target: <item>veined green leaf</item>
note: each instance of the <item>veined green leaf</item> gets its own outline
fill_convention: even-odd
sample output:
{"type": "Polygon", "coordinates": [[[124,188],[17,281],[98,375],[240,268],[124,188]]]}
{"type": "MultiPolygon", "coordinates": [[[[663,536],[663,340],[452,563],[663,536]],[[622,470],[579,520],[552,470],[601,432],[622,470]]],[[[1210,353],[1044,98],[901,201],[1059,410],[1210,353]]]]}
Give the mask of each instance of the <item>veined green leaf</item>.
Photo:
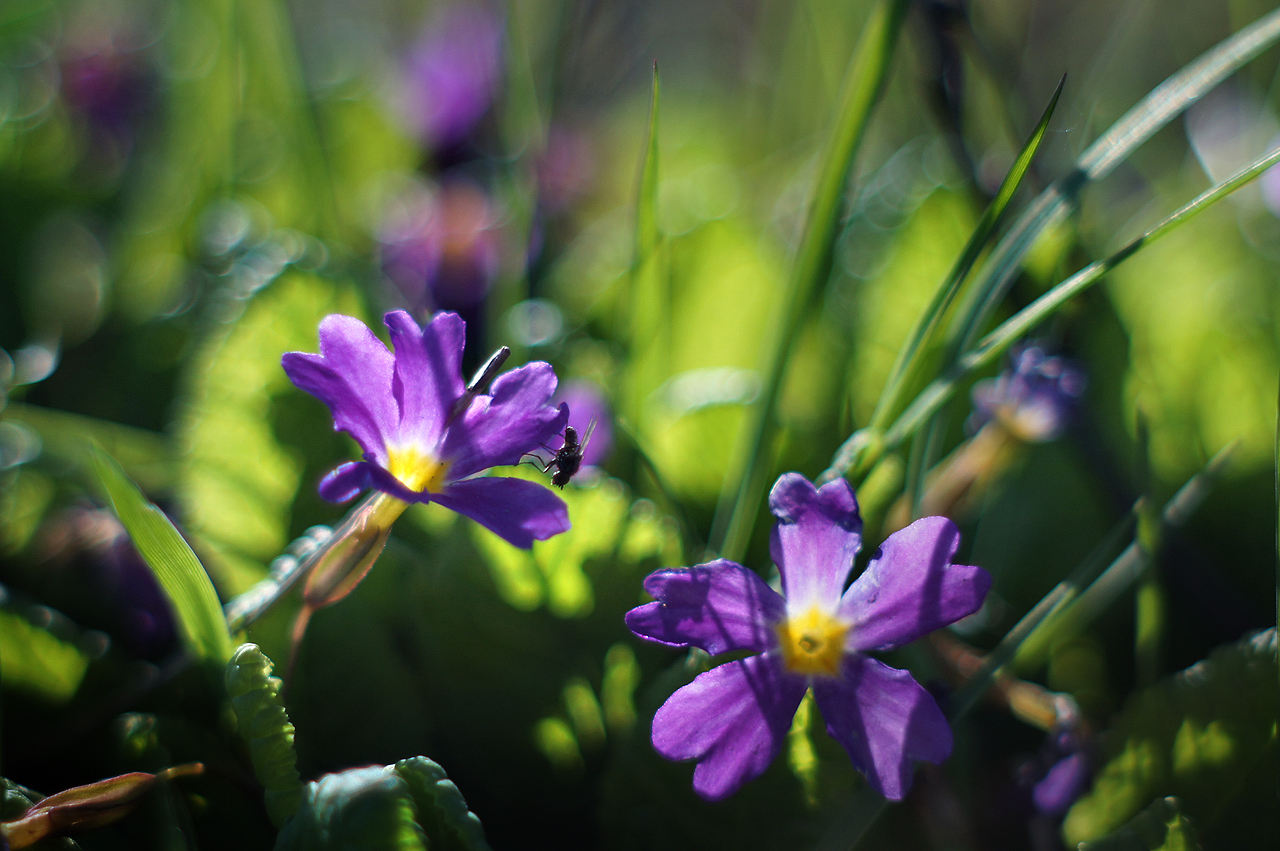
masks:
{"type": "Polygon", "coordinates": [[[134,544],[159,581],[174,611],[184,646],[194,659],[224,666],[231,654],[231,641],[215,590],[200,561],[167,517],[149,501],[127,477],[113,458],[95,446],[90,454],[94,472],[113,509],[129,533],[134,544]]]}
{"type": "MultiPolygon", "coordinates": [[[[1275,627],[1214,651],[1209,658],[1133,696],[1114,725],[1119,741],[1088,795],[1076,802],[1065,818],[1062,830],[1068,846],[1108,835],[1125,824],[1156,796],[1177,795],[1186,813],[1207,828],[1235,796],[1252,794],[1257,800],[1274,802],[1277,736],[1275,708],[1280,689],[1277,665],[1277,634],[1275,627]]],[[[1264,834],[1275,836],[1274,820],[1258,819],[1272,824],[1260,827],[1264,834]]]]}
{"type": "Polygon", "coordinates": [[[884,0],[873,7],[848,66],[840,103],[815,184],[804,231],[773,330],[764,349],[766,361],[763,385],[743,430],[737,457],[741,472],[725,477],[710,537],[711,548],[727,559],[739,559],[745,551],[771,467],[770,443],[775,430],[774,413],[789,355],[812,297],[826,282],[849,174],[885,80],[908,3],[903,0],[884,0]]]}
{"type": "Polygon", "coordinates": [[[1125,826],[1103,838],[1081,843],[1078,851],[1193,851],[1200,847],[1194,831],[1186,817],[1182,814],[1180,804],[1177,798],[1170,796],[1155,800],[1125,826]]]}

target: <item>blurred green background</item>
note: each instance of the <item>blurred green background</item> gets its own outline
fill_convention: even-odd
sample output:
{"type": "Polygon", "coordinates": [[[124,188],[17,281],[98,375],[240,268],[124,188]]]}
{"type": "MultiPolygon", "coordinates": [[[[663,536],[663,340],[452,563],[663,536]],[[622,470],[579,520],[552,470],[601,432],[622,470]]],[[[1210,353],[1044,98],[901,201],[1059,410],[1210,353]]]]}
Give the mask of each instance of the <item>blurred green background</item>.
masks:
{"type": "MultiPolygon", "coordinates": [[[[180,825],[192,847],[269,847],[274,840],[215,694],[176,661],[171,621],[145,571],[132,568],[82,460],[87,438],[104,446],[189,538],[224,601],[249,590],[292,539],[343,514],[315,494],[320,476],[356,451],[319,403],[292,387],[278,366],[283,351],[315,351],[317,321],[335,311],[375,321],[388,308],[459,310],[468,321],[468,365],[509,344],[514,364],[540,358],[599,397],[603,457],[564,493],[575,529],[523,553],[443,509],[414,507],[358,591],[313,619],[286,694],[304,776],[425,754],[448,770],[497,847],[807,847],[822,835],[861,780],[820,725],[730,801],[708,806],[689,791],[689,767],[663,763],[647,744],[651,713],[699,664],[632,638],[621,622],[653,568],[705,561],[720,492],[738,466],[745,412],[761,391],[762,367],[845,67],[871,4],[857,0],[773,3],[178,0],[75,2],[11,0],[0,5],[0,746],[0,774],[47,793],[112,774],[200,758],[210,770],[85,847],[160,847],[165,826],[180,825]],[[636,204],[656,60],[659,69],[657,251],[636,268],[636,204]]],[[[1089,376],[1084,401],[1065,437],[1025,448],[961,516],[962,560],[993,572],[994,594],[967,639],[985,650],[1099,545],[1140,495],[1159,505],[1225,445],[1236,443],[1227,472],[1190,523],[1166,536],[1153,572],[1162,612],[1155,669],[1134,663],[1135,603],[1127,596],[1024,676],[1075,697],[1095,730],[1109,729],[1129,694],[1276,620],[1275,444],[1280,354],[1280,172],[1271,172],[1128,262],[1037,329],[1047,348],[1075,359],[1089,376]]],[[[804,312],[775,413],[780,429],[766,467],[815,477],[872,413],[902,341],[964,245],[1063,74],[1066,88],[1014,210],[1064,173],[1095,138],[1167,76],[1275,6],[1267,0],[1200,2],[914,2],[850,182],[829,281],[804,312]]],[[[1004,317],[1278,144],[1278,54],[1274,48],[1241,69],[1085,192],[1078,210],[1038,242],[998,313],[1004,317]]],[[[884,816],[866,842],[876,847],[1057,848],[1057,823],[1032,813],[1016,777],[1044,735],[987,704],[958,723],[956,756],[917,778],[917,793],[884,816]]],[[[1210,847],[1242,847],[1276,829],[1230,815],[1265,793],[1256,789],[1194,813],[1210,847]]],[[[247,633],[283,668],[296,594],[247,633]]],[[[926,653],[907,650],[890,659],[945,692],[945,672],[926,653]]],[[[961,444],[970,401],[962,392],[944,410],[945,449],[961,444]]],[[[761,504],[745,564],[767,569],[768,513],[761,504]]],[[[867,511],[869,550],[882,538],[882,512],[867,511]]]]}

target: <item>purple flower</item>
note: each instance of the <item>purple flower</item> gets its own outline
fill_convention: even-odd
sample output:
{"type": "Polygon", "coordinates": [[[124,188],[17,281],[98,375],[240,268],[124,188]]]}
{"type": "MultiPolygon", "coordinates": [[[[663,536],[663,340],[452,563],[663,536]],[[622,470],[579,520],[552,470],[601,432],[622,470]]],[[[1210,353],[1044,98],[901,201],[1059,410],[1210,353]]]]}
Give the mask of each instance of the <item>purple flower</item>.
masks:
{"type": "Polygon", "coordinates": [[[502,24],[499,18],[484,5],[462,5],[446,6],[434,15],[409,55],[405,75],[402,107],[414,129],[426,143],[436,149],[450,148],[462,142],[488,110],[499,82],[501,69],[502,24]]]}
{"type": "Polygon", "coordinates": [[[489,393],[469,394],[460,373],[465,327],[456,313],[437,313],[423,329],[404,311],[392,311],[384,317],[394,348],[394,355],[361,321],[345,315],[328,315],[319,326],[320,354],[293,352],[283,355],[282,366],[295,385],[324,402],[333,413],[335,429],[348,432],[364,451],[364,461],[343,463],[320,483],[320,494],[334,503],[348,500],[370,487],[397,498],[400,509],[412,502],[434,502],[468,516],[512,544],[524,548],[570,529],[564,503],[542,485],[520,479],[473,476],[493,466],[517,464],[523,455],[564,430],[568,410],[547,404],[556,387],[556,376],[548,363],[533,362],[498,376],[489,393]]]}
{"type": "Polygon", "coordinates": [[[469,311],[482,303],[500,270],[501,250],[498,217],[485,193],[472,183],[459,179],[445,183],[437,192],[425,190],[405,195],[380,230],[381,262],[384,273],[400,290],[413,307],[429,306],[435,309],[469,311]]]}
{"type": "Polygon", "coordinates": [[[1010,358],[1012,368],[993,378],[975,383],[972,393],[975,408],[972,423],[975,429],[994,419],[1016,437],[1027,442],[1045,442],[1056,439],[1063,432],[1083,393],[1086,381],[1082,371],[1065,358],[1047,356],[1039,345],[1025,344],[1014,350],[1010,358]]]}
{"type": "Polygon", "coordinates": [[[790,473],[779,478],[770,495],[770,508],[779,521],[771,537],[771,552],[781,574],[783,597],[751,571],[725,559],[691,568],[659,570],[646,579],[645,588],[657,600],[629,611],[625,622],[638,636],[673,646],[697,646],[714,655],[743,649],[757,654],[710,669],[673,694],[653,718],[652,741],[658,752],[670,760],[695,760],[694,790],[707,800],[720,800],[763,772],[779,751],[801,700],[810,686],[832,737],[841,743],[870,785],[887,798],[901,800],[911,785],[913,758],[938,763],[950,755],[953,734],[935,700],[905,671],[893,669],[864,654],[896,648],[978,610],[991,581],[982,568],[951,564],[959,533],[946,517],[925,517],[887,539],[867,568],[846,591],[843,587],[861,543],[861,521],[852,488],[842,479],[817,489],[800,474],[790,473]]]}

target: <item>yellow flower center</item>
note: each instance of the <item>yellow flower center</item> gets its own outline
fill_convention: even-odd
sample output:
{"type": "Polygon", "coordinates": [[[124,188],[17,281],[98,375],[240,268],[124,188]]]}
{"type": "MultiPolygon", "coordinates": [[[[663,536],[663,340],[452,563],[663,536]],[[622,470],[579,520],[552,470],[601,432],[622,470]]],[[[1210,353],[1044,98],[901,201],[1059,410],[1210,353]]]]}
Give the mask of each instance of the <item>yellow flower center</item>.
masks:
{"type": "Polygon", "coordinates": [[[389,448],[387,470],[409,489],[418,492],[438,493],[442,490],[450,464],[423,453],[415,446],[389,448]]]}
{"type": "Polygon", "coordinates": [[[839,676],[840,663],[844,652],[844,640],[850,625],[814,607],[803,614],[783,621],[775,627],[779,640],[785,666],[792,672],[807,676],[839,676]]]}

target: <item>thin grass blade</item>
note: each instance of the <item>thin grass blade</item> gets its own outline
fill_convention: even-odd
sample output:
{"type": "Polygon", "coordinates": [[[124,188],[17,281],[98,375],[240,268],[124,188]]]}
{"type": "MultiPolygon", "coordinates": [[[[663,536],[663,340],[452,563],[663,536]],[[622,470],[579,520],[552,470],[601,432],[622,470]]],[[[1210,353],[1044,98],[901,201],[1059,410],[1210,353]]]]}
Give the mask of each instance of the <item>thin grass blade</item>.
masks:
{"type": "Polygon", "coordinates": [[[953,351],[961,351],[975,340],[1006,293],[1028,250],[1046,229],[1062,219],[1075,204],[1084,186],[1105,176],[1163,126],[1280,38],[1280,8],[1232,35],[1156,87],[1097,140],[1079,157],[1075,169],[1044,192],[1002,239],[987,262],[983,274],[973,288],[974,298],[960,317],[953,336],[953,351]]]}
{"type": "Polygon", "coordinates": [[[1091,263],[1054,287],[992,331],[973,349],[964,354],[957,363],[926,387],[887,431],[882,444],[885,451],[893,449],[931,417],[953,394],[959,381],[972,372],[993,361],[1040,323],[1057,311],[1069,300],[1091,286],[1129,257],[1243,186],[1280,161],[1280,147],[1254,162],[1233,176],[1203,193],[1118,251],[1103,260],[1091,263]]]}
{"type": "Polygon", "coordinates": [[[659,236],[657,221],[657,200],[659,183],[658,162],[658,116],[660,93],[660,82],[657,61],[653,63],[652,94],[645,154],[641,167],[638,184],[635,248],[635,266],[639,269],[652,254],[658,244],[659,236]]]}
{"type": "Polygon", "coordinates": [[[870,422],[870,427],[883,429],[901,409],[903,397],[912,385],[924,358],[935,343],[943,318],[998,224],[1029,169],[1031,163],[1043,140],[1065,83],[1065,74],[1055,89],[1050,101],[986,210],[957,261],[918,320],[899,353],[870,422]]]}
{"type": "Polygon", "coordinates": [[[767,347],[762,389],[749,414],[738,449],[739,472],[726,476],[709,539],[712,548],[731,560],[740,558],[745,551],[770,470],[770,449],[776,426],[773,416],[789,354],[812,296],[821,288],[829,274],[832,251],[844,206],[843,201],[849,175],[874,107],[883,87],[908,4],[905,0],[883,0],[873,8],[848,65],[836,120],[821,164],[807,216],[805,228],[767,347]]]}

